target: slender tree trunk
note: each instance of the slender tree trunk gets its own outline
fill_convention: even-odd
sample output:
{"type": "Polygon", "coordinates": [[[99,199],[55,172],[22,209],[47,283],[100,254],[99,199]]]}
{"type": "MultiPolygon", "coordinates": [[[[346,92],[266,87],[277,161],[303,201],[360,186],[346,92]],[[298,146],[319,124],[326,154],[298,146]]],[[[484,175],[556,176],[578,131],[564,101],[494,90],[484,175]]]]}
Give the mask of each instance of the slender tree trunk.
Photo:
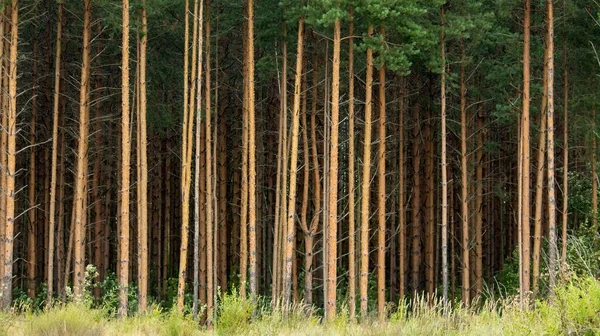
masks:
{"type": "MultiPolygon", "coordinates": [[[[188,119],[190,131],[188,134],[188,153],[190,154],[188,163],[187,183],[191,185],[191,130],[193,127],[193,117],[195,112],[196,122],[195,138],[194,179],[194,239],[193,272],[193,316],[196,320],[199,308],[198,297],[199,283],[203,282],[199,279],[201,266],[200,258],[204,258],[204,256],[200,256],[200,238],[202,229],[202,209],[200,204],[203,194],[201,186],[203,184],[200,172],[200,166],[202,166],[201,152],[202,142],[201,106],[202,82],[201,74],[203,63],[203,24],[204,2],[201,0],[194,7],[198,6],[198,14],[195,18],[194,30],[197,37],[197,45],[193,44],[192,49],[196,50],[197,56],[196,63],[192,70],[197,72],[194,75],[196,79],[196,89],[190,97],[190,101],[195,101],[195,111],[191,105],[188,119]]],[[[180,281],[182,281],[182,277],[181,273],[184,267],[180,261],[180,281]]],[[[210,246],[202,247],[210,250],[210,246]]],[[[200,288],[203,292],[206,288],[200,288]]],[[[185,285],[185,274],[183,280],[185,285]]],[[[182,243],[182,253],[183,251],[183,241],[182,243]]]]}
{"type": "Polygon", "coordinates": [[[37,226],[36,219],[36,210],[37,206],[36,201],[36,152],[37,148],[36,141],[37,96],[37,57],[38,43],[36,39],[33,44],[33,77],[31,117],[29,141],[31,147],[29,161],[29,180],[28,184],[29,208],[28,215],[29,219],[28,223],[27,252],[27,295],[33,299],[36,295],[36,270],[37,266],[36,245],[37,226]]]}
{"type": "Polygon", "coordinates": [[[87,214],[85,205],[87,178],[88,151],[89,117],[90,96],[89,91],[89,84],[91,68],[90,56],[91,22],[90,16],[91,12],[91,4],[90,0],[85,0],[83,42],[83,59],[81,75],[80,100],[79,125],[79,133],[77,157],[77,172],[75,190],[75,196],[76,202],[74,210],[75,221],[74,246],[74,293],[76,300],[80,300],[84,292],[83,284],[85,273],[85,242],[87,219],[87,214]]]}
{"type": "Polygon", "coordinates": [[[406,77],[403,77],[400,81],[399,116],[399,136],[398,171],[399,179],[398,212],[398,225],[399,229],[398,234],[399,258],[399,296],[401,300],[405,298],[406,274],[406,255],[407,257],[406,250],[407,247],[406,242],[407,228],[406,221],[406,213],[405,194],[406,190],[405,179],[405,127],[404,123],[406,111],[406,77]]]}
{"type": "Polygon", "coordinates": [[[461,210],[462,222],[462,240],[461,242],[463,251],[462,292],[463,295],[462,300],[467,306],[470,302],[470,282],[469,278],[470,274],[469,249],[469,228],[468,189],[468,164],[467,141],[467,125],[466,102],[465,63],[465,53],[463,40],[461,38],[461,57],[462,61],[460,67],[460,97],[461,119],[461,198],[462,206],[461,210]]]}
{"type": "Polygon", "coordinates": [[[476,170],[476,202],[475,225],[475,271],[474,273],[475,277],[474,282],[475,298],[481,297],[483,291],[483,228],[483,183],[483,151],[484,141],[483,137],[484,133],[483,126],[483,112],[480,108],[478,112],[477,121],[477,133],[476,170]]]}
{"type": "Polygon", "coordinates": [[[141,17],[141,26],[139,78],[139,123],[137,128],[138,132],[137,144],[139,148],[139,153],[138,164],[140,168],[140,175],[138,201],[138,313],[145,313],[147,306],[148,276],[148,203],[147,195],[148,191],[147,141],[146,128],[146,107],[147,103],[146,92],[146,60],[147,38],[148,31],[147,26],[146,5],[145,0],[142,0],[141,17]]]}
{"type": "MultiPolygon", "coordinates": [[[[597,163],[596,159],[597,155],[597,137],[595,133],[596,132],[592,132],[591,165],[592,192],[592,211],[591,216],[592,232],[598,232],[598,182],[597,163]]],[[[592,108],[592,130],[596,130],[596,113],[595,108],[592,108]]],[[[596,233],[594,236],[594,249],[596,249],[598,242],[598,238],[596,233]]]]}
{"type": "MultiPolygon", "coordinates": [[[[567,262],[567,243],[568,239],[567,235],[568,219],[568,202],[569,196],[568,192],[569,154],[568,125],[568,97],[569,99],[568,60],[567,46],[566,41],[563,44],[563,79],[564,83],[563,92],[564,96],[563,101],[564,116],[563,121],[563,180],[562,193],[563,197],[562,218],[562,242],[561,265],[562,270],[566,270],[567,262]]],[[[565,11],[563,14],[563,27],[566,27],[566,19],[567,15],[565,11]]],[[[563,0],[563,7],[566,12],[566,0],[563,0]]]]}
{"type": "Polygon", "coordinates": [[[317,111],[318,87],[318,65],[317,57],[314,57],[313,64],[312,93],[311,132],[312,152],[314,191],[314,211],[313,218],[311,222],[310,233],[310,239],[307,243],[306,251],[307,259],[305,263],[305,299],[308,304],[312,304],[313,276],[313,261],[314,237],[318,231],[319,223],[319,219],[321,215],[321,180],[320,173],[316,131],[316,127],[317,121],[316,117],[317,111]]]}
{"type": "MultiPolygon", "coordinates": [[[[101,170],[103,142],[102,129],[102,123],[101,114],[102,110],[100,102],[97,102],[95,108],[95,122],[94,131],[95,133],[94,144],[96,152],[94,162],[92,188],[94,209],[94,239],[91,240],[94,242],[94,260],[93,264],[97,267],[100,276],[96,280],[96,288],[94,288],[95,297],[100,298],[102,289],[98,284],[104,279],[103,262],[103,255],[102,251],[104,242],[107,238],[106,233],[103,229],[104,224],[103,219],[103,203],[100,199],[100,183],[102,171],[101,170]]],[[[101,88],[101,81],[98,75],[96,79],[97,88],[101,88]]]]}
{"type": "Polygon", "coordinates": [[[298,24],[298,35],[297,39],[298,43],[297,51],[294,93],[291,144],[290,175],[288,202],[288,208],[286,222],[287,227],[286,231],[284,263],[285,263],[284,274],[284,303],[287,309],[291,303],[292,268],[293,258],[293,250],[295,238],[296,202],[297,176],[299,126],[301,90],[302,66],[303,52],[304,18],[300,18],[298,24]]]}
{"type": "MultiPolygon", "coordinates": [[[[535,206],[534,229],[533,260],[533,265],[532,269],[533,273],[533,297],[534,299],[537,295],[539,283],[540,271],[541,247],[543,216],[544,174],[545,176],[544,163],[546,148],[547,118],[545,117],[545,113],[547,106],[547,92],[544,86],[543,93],[541,110],[540,131],[538,145],[537,161],[536,192],[535,206]]],[[[543,81],[545,84],[547,71],[544,70],[543,81]]]]}
{"type": "MultiPolygon", "coordinates": [[[[362,186],[361,191],[361,258],[360,283],[361,318],[366,320],[368,311],[368,286],[369,264],[369,209],[371,154],[372,102],[373,63],[373,52],[371,48],[367,48],[367,52],[365,97],[364,139],[363,158],[362,186]]],[[[372,36],[374,28],[371,24],[368,29],[368,37],[372,36]]]]}
{"type": "Polygon", "coordinates": [[[349,306],[350,321],[354,322],[356,319],[356,252],[355,247],[356,243],[355,228],[355,138],[354,128],[355,126],[354,105],[354,41],[353,37],[354,31],[354,11],[352,7],[349,12],[350,18],[348,36],[348,96],[348,168],[348,198],[349,210],[348,214],[349,248],[349,306]]]}
{"type": "Polygon", "coordinates": [[[327,277],[327,297],[326,316],[329,321],[334,321],[336,314],[336,301],[337,279],[336,267],[337,253],[337,233],[338,219],[337,212],[338,190],[338,178],[339,126],[339,104],[340,58],[341,30],[341,22],[338,18],[334,25],[333,57],[332,76],[332,96],[331,100],[332,104],[331,115],[331,131],[329,170],[329,181],[328,228],[327,237],[328,251],[327,264],[328,268],[327,277]]]}
{"type": "Polygon", "coordinates": [[[548,184],[548,212],[549,248],[549,261],[548,265],[549,273],[549,285],[552,292],[556,283],[557,263],[558,252],[556,230],[556,209],[555,186],[555,163],[554,158],[555,154],[554,141],[554,50],[554,33],[553,10],[553,4],[552,0],[546,0],[547,12],[547,51],[546,55],[547,69],[547,97],[548,101],[547,106],[547,125],[548,129],[547,140],[548,150],[547,154],[548,184]]]}
{"type": "Polygon", "coordinates": [[[254,303],[257,299],[258,289],[256,269],[257,264],[256,255],[256,159],[256,147],[255,143],[256,135],[255,105],[254,74],[254,7],[253,0],[248,0],[247,11],[248,22],[247,27],[248,49],[247,47],[248,56],[247,60],[248,64],[248,72],[245,78],[248,82],[248,93],[247,97],[248,101],[249,133],[248,131],[249,143],[249,168],[248,177],[249,181],[248,198],[249,203],[248,210],[249,252],[249,264],[250,288],[251,298],[254,303]]]}
{"type": "Polygon", "coordinates": [[[127,316],[128,301],[127,296],[128,292],[129,246],[129,202],[131,143],[129,130],[130,126],[129,77],[129,0],[122,0],[123,19],[122,26],[122,63],[121,67],[122,71],[122,108],[121,131],[121,192],[120,223],[119,244],[120,248],[119,263],[119,315],[122,320],[127,316]]]}
{"type": "Polygon", "coordinates": [[[419,279],[421,259],[421,215],[420,211],[421,205],[421,165],[420,156],[421,128],[419,119],[420,117],[420,104],[416,101],[412,107],[413,131],[412,149],[413,177],[413,191],[411,208],[412,222],[412,230],[411,234],[412,238],[411,247],[411,277],[410,277],[413,294],[416,294],[419,288],[419,279]]]}
{"type": "MultiPolygon", "coordinates": [[[[385,317],[385,271],[386,219],[386,190],[385,186],[386,182],[386,146],[385,142],[386,134],[386,111],[385,88],[385,63],[379,69],[379,121],[378,125],[379,131],[378,162],[377,164],[378,170],[377,174],[378,178],[378,190],[377,194],[378,198],[378,240],[377,269],[378,317],[381,322],[385,317]]],[[[384,28],[381,28],[380,33],[383,37],[385,33],[384,28]]]]}
{"type": "Polygon", "coordinates": [[[442,295],[444,303],[448,301],[448,199],[447,144],[447,129],[446,94],[446,71],[445,36],[445,10],[443,5],[441,11],[441,36],[440,40],[441,50],[442,69],[440,81],[441,101],[441,156],[442,202],[441,234],[442,236],[441,248],[442,258],[442,295]]]}
{"type": "MultiPolygon", "coordinates": [[[[213,152],[212,145],[211,103],[210,68],[210,0],[207,0],[206,4],[207,16],[205,32],[206,48],[205,97],[205,149],[206,197],[205,201],[206,213],[206,243],[207,251],[206,255],[207,265],[207,286],[206,290],[207,302],[207,324],[209,328],[212,326],[214,314],[214,307],[213,302],[215,295],[214,286],[214,261],[213,257],[215,248],[213,233],[213,226],[214,222],[213,213],[213,172],[213,161],[212,156],[213,152]]],[[[197,113],[197,125],[200,125],[200,113],[197,113]]],[[[201,103],[198,100],[198,109],[201,103]]],[[[200,88],[197,92],[200,93],[200,88]]]]}
{"type": "Polygon", "coordinates": [[[426,210],[425,243],[425,269],[426,291],[429,297],[433,296],[435,289],[435,241],[434,236],[435,232],[434,217],[434,147],[433,142],[434,142],[432,126],[432,115],[431,106],[427,106],[424,134],[423,138],[425,150],[425,171],[424,171],[426,187],[425,210],[426,210]]]}
{"type": "Polygon", "coordinates": [[[521,134],[522,148],[521,168],[520,185],[522,195],[521,204],[522,250],[521,262],[523,271],[521,275],[521,282],[520,291],[522,295],[528,295],[530,283],[530,183],[530,118],[529,114],[530,96],[530,4],[530,0],[525,0],[524,19],[523,77],[523,97],[521,134]]]}
{"type": "MultiPolygon", "coordinates": [[[[59,110],[60,94],[60,83],[62,48],[63,8],[63,3],[59,1],[58,6],[57,28],[54,82],[53,111],[52,151],[51,160],[51,175],[50,194],[49,223],[49,238],[48,265],[47,292],[47,306],[51,306],[53,297],[54,251],[55,244],[54,237],[56,198],[58,139],[59,110]]],[[[63,241],[59,239],[58,244],[62,245],[63,241]]],[[[58,273],[60,275],[60,266],[58,273]]],[[[58,281],[59,286],[62,283],[58,281]]],[[[3,24],[0,21],[0,26],[3,24]]]]}
{"type": "MultiPolygon", "coordinates": [[[[4,42],[0,43],[0,74],[0,104],[3,111],[7,111],[8,103],[8,70],[8,60],[4,57],[6,48],[8,50],[9,39],[4,38],[10,30],[10,21],[4,19],[10,17],[10,6],[6,6],[0,17],[0,34],[4,42]]],[[[5,241],[6,225],[2,224],[0,227],[0,286],[2,286],[2,278],[4,274],[4,266],[5,248],[4,250],[5,241]]],[[[7,165],[7,149],[8,132],[3,130],[0,134],[0,143],[2,150],[0,150],[0,163],[3,167],[7,165]]],[[[6,195],[3,191],[0,195],[0,214],[5,214],[6,208],[6,195]]],[[[6,184],[7,176],[3,172],[0,176],[0,184],[1,190],[6,190],[6,184]]],[[[2,113],[0,117],[3,129],[7,125],[8,113],[2,113]]]]}

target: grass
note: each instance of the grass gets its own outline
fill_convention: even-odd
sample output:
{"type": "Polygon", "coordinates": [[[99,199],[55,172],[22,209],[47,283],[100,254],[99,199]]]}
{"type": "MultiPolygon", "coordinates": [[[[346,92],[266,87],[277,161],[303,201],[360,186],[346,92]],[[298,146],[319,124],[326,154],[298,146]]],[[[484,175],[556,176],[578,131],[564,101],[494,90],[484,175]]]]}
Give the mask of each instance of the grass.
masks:
{"type": "Polygon", "coordinates": [[[267,303],[255,305],[234,293],[221,296],[218,317],[214,330],[210,331],[196,323],[190,317],[152,307],[147,314],[133,316],[122,321],[101,309],[92,309],[85,305],[69,304],[52,308],[43,312],[35,313],[25,312],[0,315],[0,335],[85,335],[207,335],[211,334],[226,335],[426,335],[561,335],[600,335],[600,283],[592,277],[579,278],[573,277],[557,290],[551,301],[537,301],[530,310],[522,311],[520,303],[507,298],[492,303],[488,302],[469,309],[460,306],[451,307],[438,300],[427,300],[421,297],[408,302],[401,302],[398,309],[390,315],[390,319],[384,322],[372,319],[359,324],[349,322],[347,310],[343,307],[335,321],[324,324],[311,306],[296,304],[286,313],[280,308],[271,309],[267,303]]]}

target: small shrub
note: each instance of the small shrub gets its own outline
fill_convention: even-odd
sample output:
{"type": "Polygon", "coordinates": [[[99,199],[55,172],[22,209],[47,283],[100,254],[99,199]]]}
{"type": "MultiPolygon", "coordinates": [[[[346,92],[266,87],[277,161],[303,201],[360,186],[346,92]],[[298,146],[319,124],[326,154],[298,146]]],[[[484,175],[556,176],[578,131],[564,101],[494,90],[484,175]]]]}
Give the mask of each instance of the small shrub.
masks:
{"type": "Polygon", "coordinates": [[[219,333],[225,335],[230,335],[238,333],[249,325],[252,314],[255,311],[256,307],[249,299],[244,299],[238,294],[237,289],[233,288],[230,294],[225,294],[221,296],[220,302],[222,303],[218,312],[217,322],[216,326],[219,333]]]}
{"type": "Polygon", "coordinates": [[[88,336],[103,335],[104,331],[104,325],[102,311],[92,309],[82,304],[69,304],[59,308],[54,308],[46,311],[33,314],[25,320],[25,329],[28,335],[67,336],[71,335],[82,336],[88,336]]]}

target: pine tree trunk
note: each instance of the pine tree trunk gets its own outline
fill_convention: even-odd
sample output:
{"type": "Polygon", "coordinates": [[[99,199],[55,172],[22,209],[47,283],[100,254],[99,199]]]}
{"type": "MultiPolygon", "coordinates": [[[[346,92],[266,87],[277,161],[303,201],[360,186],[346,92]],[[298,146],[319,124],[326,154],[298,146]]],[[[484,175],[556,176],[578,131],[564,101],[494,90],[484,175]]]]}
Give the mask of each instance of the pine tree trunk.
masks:
{"type": "MultiPolygon", "coordinates": [[[[568,219],[568,203],[569,197],[568,188],[569,158],[568,121],[569,82],[568,71],[568,59],[567,46],[566,41],[563,44],[563,79],[564,83],[563,90],[563,107],[564,111],[563,126],[563,180],[562,193],[563,197],[562,218],[562,242],[561,265],[562,270],[565,271],[567,264],[567,243],[568,239],[567,235],[568,219]]],[[[566,13],[563,13],[563,27],[566,27],[566,13]]],[[[566,0],[563,0],[563,7],[566,12],[566,0]]]]}
{"type": "MultiPolygon", "coordinates": [[[[546,149],[547,118],[545,117],[545,113],[547,106],[547,94],[545,86],[543,92],[540,123],[540,131],[538,144],[536,180],[536,190],[534,226],[533,263],[532,272],[533,270],[533,295],[532,299],[536,297],[538,292],[540,272],[541,250],[543,211],[544,182],[545,168],[544,162],[546,149]]],[[[545,84],[547,71],[544,69],[543,81],[545,84]]]]}
{"type": "Polygon", "coordinates": [[[37,96],[37,57],[38,43],[36,39],[33,43],[33,82],[31,108],[31,114],[32,112],[30,127],[29,142],[31,147],[29,161],[29,180],[28,184],[29,208],[28,214],[29,220],[28,224],[27,251],[27,294],[32,300],[36,295],[36,270],[37,266],[36,243],[37,228],[36,215],[37,204],[36,203],[36,152],[37,148],[36,141],[37,96]]]}
{"type": "Polygon", "coordinates": [[[520,185],[522,197],[520,206],[521,210],[522,244],[522,258],[521,262],[523,271],[521,277],[521,283],[520,290],[521,294],[529,295],[530,276],[530,195],[530,118],[529,114],[530,98],[530,10],[530,0],[525,0],[524,19],[524,37],[523,60],[523,97],[521,135],[522,149],[520,185]]]}
{"type": "MultiPolygon", "coordinates": [[[[55,241],[54,237],[56,200],[57,166],[59,113],[60,91],[61,90],[60,83],[62,48],[63,7],[63,3],[59,2],[58,7],[57,29],[54,82],[53,111],[52,149],[51,160],[51,175],[50,194],[49,225],[49,244],[50,248],[48,252],[48,266],[47,291],[47,297],[46,299],[48,307],[52,305],[53,293],[54,255],[55,241]]],[[[59,266],[58,279],[58,284],[61,285],[60,276],[60,268],[59,266]]],[[[63,245],[63,241],[59,240],[57,245],[63,245]]],[[[59,233],[59,238],[62,236],[59,233]]]]}
{"type": "Polygon", "coordinates": [[[421,259],[421,215],[420,211],[421,205],[421,181],[420,177],[421,171],[421,163],[420,158],[421,154],[420,147],[421,138],[420,111],[420,104],[416,101],[412,107],[413,130],[412,139],[413,183],[413,191],[411,209],[412,220],[411,245],[411,277],[410,275],[412,293],[415,294],[419,289],[419,279],[421,259]]]}
{"type": "Polygon", "coordinates": [[[341,24],[339,18],[334,24],[333,57],[332,75],[331,116],[331,124],[329,160],[329,179],[328,222],[327,243],[328,247],[327,256],[327,293],[326,318],[332,322],[336,315],[336,301],[337,279],[336,267],[337,255],[337,235],[338,217],[337,212],[338,190],[338,177],[339,125],[339,108],[340,62],[341,24]]]}
{"type": "Polygon", "coordinates": [[[464,304],[469,305],[470,301],[470,284],[469,239],[469,233],[468,184],[468,164],[467,141],[467,127],[466,100],[465,65],[464,67],[465,56],[464,43],[461,38],[461,57],[462,61],[460,67],[460,97],[461,119],[461,198],[462,242],[462,260],[463,264],[462,277],[462,299],[464,304]]]}
{"type": "Polygon", "coordinates": [[[547,68],[547,97],[548,101],[547,106],[547,124],[548,130],[547,139],[548,151],[547,149],[548,189],[548,216],[549,254],[548,258],[549,280],[549,285],[552,292],[556,283],[557,263],[558,254],[556,228],[556,209],[555,186],[555,165],[554,130],[554,37],[553,4],[551,0],[546,0],[547,10],[547,52],[546,56],[547,68]]]}
{"type": "Polygon", "coordinates": [[[440,37],[442,70],[440,79],[441,121],[441,162],[442,196],[442,206],[441,231],[442,267],[442,297],[444,302],[448,302],[448,213],[448,179],[447,146],[447,129],[446,94],[446,61],[445,38],[445,10],[443,5],[441,11],[441,39],[440,37]]]}
{"type": "MultiPolygon", "coordinates": [[[[368,286],[369,264],[369,209],[371,154],[372,102],[373,62],[373,52],[371,48],[367,48],[367,52],[365,98],[364,137],[362,182],[361,193],[361,255],[360,286],[361,318],[366,320],[368,311],[368,286]]],[[[367,33],[369,37],[373,34],[374,26],[370,25],[367,33]]]]}
{"type": "Polygon", "coordinates": [[[119,261],[119,307],[118,312],[121,319],[124,319],[127,315],[128,300],[127,297],[128,292],[129,258],[129,203],[131,144],[129,129],[130,128],[129,75],[129,0],[123,0],[122,5],[123,16],[122,29],[122,63],[121,67],[122,73],[122,108],[121,131],[121,193],[120,221],[119,244],[120,248],[119,261]]]}
{"type": "Polygon", "coordinates": [[[477,133],[476,170],[476,202],[475,225],[475,273],[474,271],[475,279],[474,278],[475,299],[481,296],[483,292],[483,236],[482,238],[483,230],[482,228],[483,224],[483,152],[484,141],[483,136],[484,132],[483,127],[483,111],[479,109],[477,119],[477,133]]]}
{"type": "Polygon", "coordinates": [[[8,86],[9,102],[7,112],[7,122],[5,123],[7,131],[7,157],[5,190],[6,196],[5,218],[6,218],[4,237],[4,249],[3,260],[4,266],[2,276],[1,305],[2,311],[7,311],[10,307],[12,299],[13,248],[14,244],[15,199],[16,148],[17,118],[17,83],[18,31],[18,0],[12,0],[11,5],[11,22],[10,29],[11,35],[10,39],[9,68],[8,74],[9,80],[8,86]]]}
{"type": "Polygon", "coordinates": [[[254,7],[253,0],[248,0],[247,13],[248,22],[247,27],[248,48],[247,49],[248,56],[247,60],[248,64],[248,71],[246,79],[248,82],[248,96],[247,94],[249,113],[248,112],[249,122],[249,168],[248,177],[249,181],[248,198],[249,203],[248,210],[249,254],[249,265],[250,287],[251,299],[255,304],[258,294],[256,250],[256,194],[256,146],[255,142],[256,136],[255,104],[254,75],[254,7]]]}
{"type": "Polygon", "coordinates": [[[146,5],[145,0],[142,0],[141,17],[141,29],[139,69],[139,123],[137,129],[138,133],[137,144],[139,148],[139,154],[138,163],[140,171],[140,179],[138,182],[139,189],[138,200],[138,294],[138,313],[145,313],[147,306],[148,276],[148,202],[147,196],[148,192],[147,140],[146,129],[146,107],[147,103],[146,92],[146,60],[147,38],[148,29],[147,28],[146,5]]]}
{"type": "MultiPolygon", "coordinates": [[[[385,266],[386,228],[386,172],[386,146],[385,142],[386,134],[386,111],[385,88],[385,64],[382,64],[379,70],[379,121],[378,125],[379,133],[378,160],[377,166],[378,170],[377,174],[378,178],[378,189],[377,193],[378,199],[378,240],[377,269],[378,317],[381,322],[385,317],[385,266]]],[[[380,33],[383,37],[386,31],[381,27],[380,33]]]]}
{"type": "MultiPolygon", "coordinates": [[[[205,201],[206,227],[206,245],[207,251],[206,255],[207,283],[206,291],[207,303],[207,319],[206,324],[211,328],[214,316],[214,306],[213,301],[215,296],[214,285],[214,277],[215,271],[213,266],[214,262],[213,256],[215,252],[215,245],[213,233],[213,193],[214,189],[213,176],[212,172],[213,164],[212,154],[213,154],[212,143],[211,102],[210,50],[210,0],[207,0],[206,5],[207,16],[205,28],[206,51],[205,92],[205,149],[205,165],[206,197],[205,201]]],[[[197,125],[200,125],[200,113],[197,113],[197,125]]],[[[200,107],[200,101],[197,106],[200,107]]],[[[200,93],[200,88],[197,92],[200,93]]]]}
{"type": "Polygon", "coordinates": [[[296,65],[292,122],[290,172],[289,182],[288,207],[287,216],[285,224],[287,227],[286,232],[284,262],[284,303],[288,308],[291,302],[292,266],[293,252],[295,237],[296,203],[297,175],[298,158],[299,126],[300,109],[302,68],[303,50],[304,19],[300,18],[298,24],[297,50],[296,65]]]}
{"type": "Polygon", "coordinates": [[[354,41],[353,37],[354,31],[354,11],[352,7],[349,12],[350,18],[348,34],[348,129],[348,198],[349,210],[348,214],[349,250],[349,307],[350,321],[354,322],[356,319],[356,251],[355,247],[356,243],[355,214],[355,136],[354,129],[355,125],[354,106],[354,41]]]}
{"type": "MultiPolygon", "coordinates": [[[[94,236],[92,240],[94,243],[93,264],[96,266],[100,276],[96,280],[96,287],[94,291],[96,298],[100,298],[102,288],[98,284],[104,279],[103,264],[103,255],[102,251],[104,242],[107,238],[103,229],[104,224],[103,219],[103,204],[100,199],[100,194],[99,187],[102,172],[101,170],[103,141],[102,130],[101,108],[102,104],[98,101],[95,107],[95,124],[94,128],[95,136],[94,140],[95,152],[92,187],[94,210],[94,236]]],[[[97,88],[101,88],[101,81],[99,75],[96,79],[97,88]]]]}
{"type": "MultiPolygon", "coordinates": [[[[190,103],[190,108],[188,120],[190,128],[188,134],[188,150],[189,156],[187,177],[188,179],[187,183],[191,185],[191,150],[192,146],[191,131],[193,127],[193,117],[195,114],[196,120],[196,128],[194,138],[195,146],[194,169],[194,222],[193,287],[193,318],[196,320],[199,308],[198,296],[199,285],[203,281],[198,277],[202,276],[200,269],[202,268],[200,258],[205,258],[205,256],[200,256],[200,248],[210,249],[210,246],[201,243],[202,222],[206,220],[203,216],[200,203],[203,197],[203,192],[201,188],[204,184],[200,172],[200,168],[202,165],[201,151],[203,138],[202,136],[201,109],[202,80],[201,76],[203,63],[203,23],[204,3],[202,0],[194,6],[198,6],[197,16],[195,16],[194,30],[197,37],[197,45],[193,43],[192,48],[196,50],[197,55],[196,63],[192,70],[196,80],[196,89],[191,91],[190,102],[195,100],[195,107],[190,103]]],[[[186,270],[180,264],[180,281],[182,281],[181,277],[181,272],[186,270]]],[[[204,287],[200,286],[201,293],[205,291],[204,287]]],[[[185,274],[183,280],[185,285],[185,274]]]]}
{"type": "Polygon", "coordinates": [[[83,42],[83,59],[81,75],[79,125],[79,134],[77,156],[77,172],[75,188],[75,196],[76,202],[74,210],[75,221],[74,244],[74,294],[76,300],[80,300],[84,292],[83,284],[85,273],[85,242],[87,219],[87,214],[85,206],[87,178],[88,151],[89,117],[90,98],[89,89],[90,74],[91,70],[90,59],[91,19],[90,20],[91,8],[91,4],[90,0],[85,0],[83,42]]]}
{"type": "Polygon", "coordinates": [[[310,235],[306,245],[305,276],[305,301],[309,304],[313,303],[312,291],[313,289],[313,274],[314,238],[318,230],[319,224],[319,219],[321,215],[321,184],[320,169],[317,142],[316,130],[317,118],[318,80],[318,61],[315,55],[313,62],[312,95],[311,130],[313,182],[314,182],[314,199],[313,197],[314,211],[313,218],[310,225],[310,235]]]}

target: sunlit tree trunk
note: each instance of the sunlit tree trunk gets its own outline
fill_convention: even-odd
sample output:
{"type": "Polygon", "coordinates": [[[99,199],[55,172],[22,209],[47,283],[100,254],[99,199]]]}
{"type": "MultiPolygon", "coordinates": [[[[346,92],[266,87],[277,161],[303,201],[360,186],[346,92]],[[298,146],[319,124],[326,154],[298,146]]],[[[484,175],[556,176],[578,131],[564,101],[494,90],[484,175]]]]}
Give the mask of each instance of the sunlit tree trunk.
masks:
{"type": "MultiPolygon", "coordinates": [[[[365,99],[364,136],[362,184],[361,191],[361,255],[360,286],[361,318],[366,320],[368,311],[368,286],[369,264],[369,205],[370,187],[371,151],[372,105],[373,60],[373,52],[371,48],[367,48],[365,99]]],[[[372,36],[374,28],[371,24],[368,29],[368,36],[372,36]]]]}
{"type": "MultiPolygon", "coordinates": [[[[195,3],[195,7],[198,6],[197,14],[195,17],[194,30],[197,37],[197,45],[193,43],[192,48],[196,50],[197,55],[197,59],[191,59],[198,62],[192,68],[192,72],[197,72],[193,75],[196,80],[192,85],[196,85],[196,89],[191,91],[190,102],[195,101],[195,107],[190,103],[188,121],[189,132],[188,133],[188,162],[186,176],[188,179],[187,183],[191,185],[191,157],[192,139],[193,117],[196,116],[196,127],[194,137],[195,148],[194,167],[194,214],[193,271],[193,316],[196,320],[199,308],[198,294],[200,279],[199,280],[201,265],[200,259],[206,256],[200,256],[200,239],[202,228],[202,222],[207,218],[201,218],[202,214],[200,202],[205,202],[202,198],[203,192],[201,188],[202,180],[200,169],[202,165],[201,151],[202,143],[202,126],[201,122],[202,100],[202,80],[201,76],[203,63],[203,24],[204,2],[200,0],[199,3],[195,3]]],[[[183,281],[185,286],[186,276],[181,274],[182,270],[185,272],[184,265],[180,262],[180,277],[179,281],[183,281]]],[[[208,250],[210,246],[203,246],[208,250]]],[[[183,253],[179,258],[184,258],[183,253]]],[[[182,241],[182,253],[183,251],[183,239],[182,241]]],[[[202,291],[206,288],[200,288],[202,291]]]]}
{"type": "Polygon", "coordinates": [[[84,292],[83,284],[85,273],[85,243],[87,219],[87,212],[85,206],[87,179],[89,119],[89,112],[90,102],[89,85],[91,68],[90,57],[91,21],[90,17],[91,11],[91,0],[85,0],[83,40],[83,60],[81,74],[79,124],[79,132],[77,156],[77,166],[75,190],[75,196],[76,202],[74,210],[75,223],[74,244],[74,283],[73,287],[76,300],[80,300],[84,292]]]}
{"type": "Polygon", "coordinates": [[[349,250],[349,307],[350,321],[356,321],[356,251],[355,247],[356,243],[355,214],[355,138],[354,128],[355,126],[354,105],[354,41],[353,37],[354,31],[354,11],[352,7],[349,12],[350,18],[348,33],[348,198],[349,210],[348,214],[349,250]]]}
{"type": "Polygon", "coordinates": [[[16,148],[17,118],[17,83],[18,31],[18,23],[19,13],[18,0],[12,0],[11,5],[10,44],[8,76],[9,77],[8,90],[8,109],[6,110],[7,118],[5,125],[7,134],[7,152],[5,194],[6,200],[5,215],[4,250],[3,261],[4,265],[2,277],[1,304],[2,310],[7,311],[10,307],[12,299],[13,248],[14,244],[15,199],[16,148]]]}
{"type": "Polygon", "coordinates": [[[122,3],[122,63],[121,67],[122,73],[122,104],[121,137],[122,156],[121,163],[121,198],[119,243],[120,247],[119,262],[119,307],[118,312],[121,319],[124,319],[127,315],[128,300],[127,296],[128,292],[129,258],[129,197],[130,177],[131,143],[129,129],[130,125],[129,78],[129,0],[123,0],[122,3]]]}
{"type": "MultiPolygon", "coordinates": [[[[385,63],[379,69],[379,121],[378,125],[379,135],[378,158],[377,168],[378,184],[377,198],[378,208],[378,242],[377,265],[377,284],[378,318],[382,321],[385,317],[385,272],[386,222],[386,180],[385,176],[386,170],[386,146],[385,142],[386,134],[386,111],[385,88],[385,63]]],[[[380,32],[382,36],[385,34],[384,28],[381,28],[380,32]]]]}
{"type": "Polygon", "coordinates": [[[147,38],[148,31],[147,27],[146,4],[145,0],[142,0],[141,17],[141,27],[139,77],[139,123],[137,126],[138,133],[137,144],[139,147],[139,159],[138,163],[140,171],[138,202],[138,289],[138,313],[144,313],[147,307],[148,273],[148,201],[147,197],[148,189],[147,143],[146,126],[146,107],[147,103],[146,92],[146,60],[147,38]]]}
{"type": "Polygon", "coordinates": [[[530,118],[529,114],[530,98],[530,4],[530,0],[525,0],[524,19],[523,25],[524,33],[523,64],[523,87],[521,133],[522,150],[520,183],[521,195],[521,207],[522,247],[521,263],[522,267],[520,290],[522,295],[528,295],[530,286],[530,180],[530,118]]]}
{"type": "Polygon", "coordinates": [[[284,262],[284,302],[286,306],[291,304],[292,266],[293,252],[295,237],[296,209],[296,200],[297,178],[299,131],[300,105],[301,93],[302,64],[304,44],[304,18],[300,18],[298,24],[296,68],[294,86],[294,96],[292,116],[292,124],[291,143],[290,176],[288,200],[288,208],[286,222],[287,227],[286,232],[284,262]]]}

